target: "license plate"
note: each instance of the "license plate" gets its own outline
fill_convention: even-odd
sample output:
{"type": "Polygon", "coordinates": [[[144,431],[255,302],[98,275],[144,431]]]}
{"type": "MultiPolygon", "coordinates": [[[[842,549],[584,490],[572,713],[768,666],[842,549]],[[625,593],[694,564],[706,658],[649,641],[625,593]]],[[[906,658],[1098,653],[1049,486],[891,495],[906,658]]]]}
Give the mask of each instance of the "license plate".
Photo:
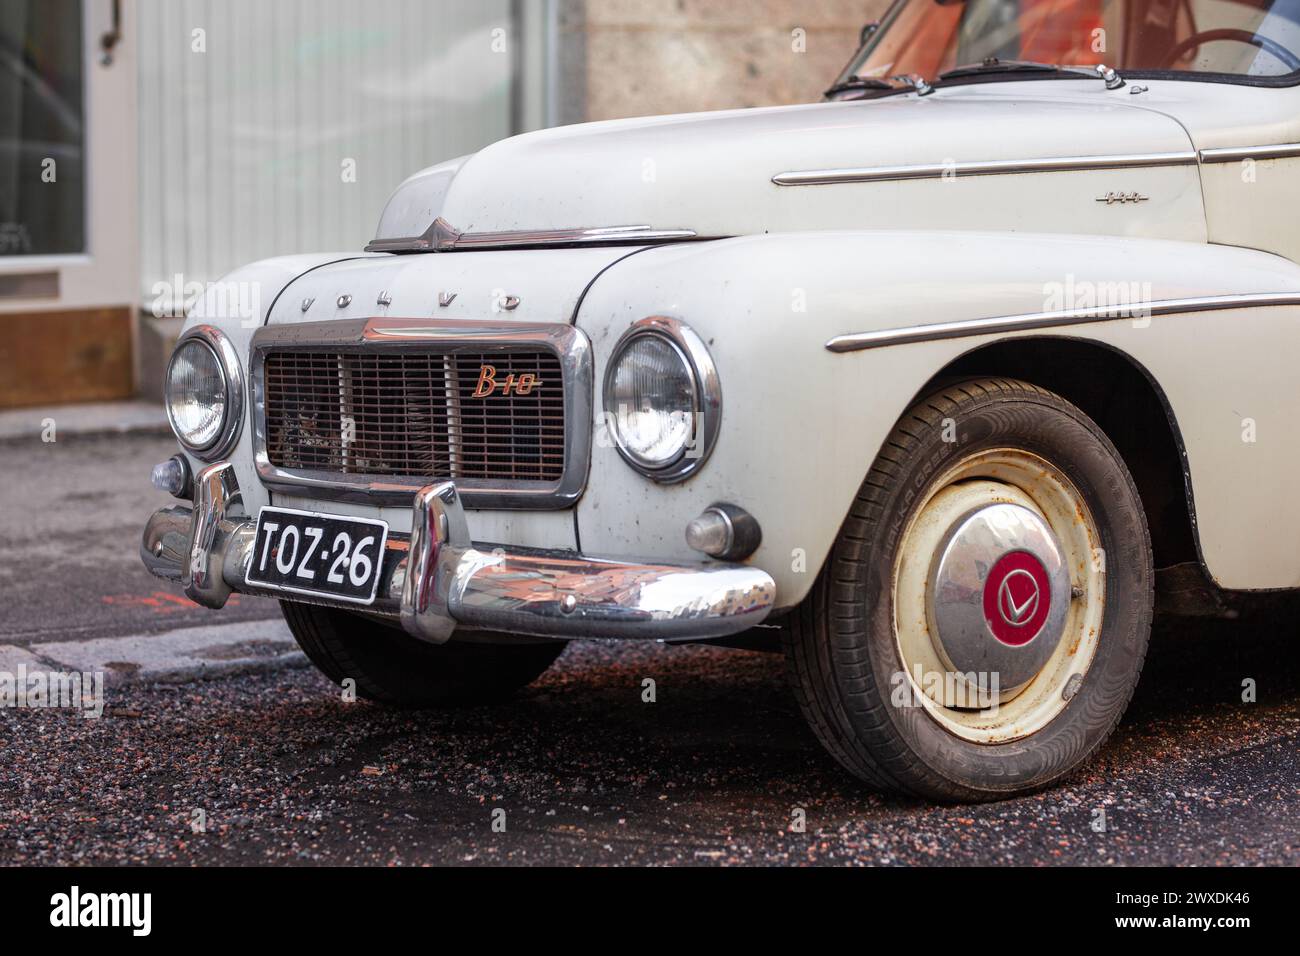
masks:
{"type": "Polygon", "coordinates": [[[336,516],[263,506],[258,515],[254,549],[246,578],[248,583],[275,590],[321,596],[361,604],[370,604],[374,601],[382,570],[388,527],[386,521],[336,516]]]}

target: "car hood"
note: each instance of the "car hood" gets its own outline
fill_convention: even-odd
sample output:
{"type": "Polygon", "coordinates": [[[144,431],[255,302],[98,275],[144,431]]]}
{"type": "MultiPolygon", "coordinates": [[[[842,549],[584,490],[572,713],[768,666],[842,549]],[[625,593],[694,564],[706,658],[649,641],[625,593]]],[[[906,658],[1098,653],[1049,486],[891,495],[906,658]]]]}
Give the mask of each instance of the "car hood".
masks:
{"type": "MultiPolygon", "coordinates": [[[[516,136],[413,177],[392,197],[377,238],[420,235],[438,216],[463,233],[530,232],[636,226],[662,230],[692,230],[701,237],[881,225],[872,218],[873,196],[861,186],[781,187],[772,178],[786,172],[827,169],[975,163],[1073,156],[1187,153],[1192,145],[1179,123],[1091,80],[1017,83],[1014,98],[1004,84],[952,87],[924,97],[910,93],[869,100],[655,117],[584,124],[516,136]],[[813,195],[828,190],[849,190],[834,202],[813,195]]],[[[887,225],[907,228],[907,217],[892,216],[887,225]]]]}

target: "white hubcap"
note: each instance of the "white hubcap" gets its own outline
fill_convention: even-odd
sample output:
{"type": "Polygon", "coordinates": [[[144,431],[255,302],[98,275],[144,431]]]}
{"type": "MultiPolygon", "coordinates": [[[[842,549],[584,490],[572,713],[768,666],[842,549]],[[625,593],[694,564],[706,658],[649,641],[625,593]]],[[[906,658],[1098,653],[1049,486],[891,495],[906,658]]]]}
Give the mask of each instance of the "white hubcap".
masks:
{"type": "Polygon", "coordinates": [[[1000,449],[969,456],[941,478],[904,533],[894,574],[895,633],[902,664],[915,699],[949,732],[979,743],[999,743],[1036,733],[1063,710],[1091,663],[1099,640],[1104,606],[1104,557],[1094,522],[1078,491],[1055,467],[1035,455],[1015,449],[1000,449]]]}

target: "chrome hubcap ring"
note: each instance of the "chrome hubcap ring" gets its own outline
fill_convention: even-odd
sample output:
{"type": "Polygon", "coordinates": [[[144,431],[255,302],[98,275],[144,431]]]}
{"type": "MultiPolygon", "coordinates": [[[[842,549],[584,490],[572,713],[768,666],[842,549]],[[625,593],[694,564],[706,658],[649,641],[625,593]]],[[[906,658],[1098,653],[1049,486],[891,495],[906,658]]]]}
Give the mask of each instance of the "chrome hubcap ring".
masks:
{"type": "Polygon", "coordinates": [[[1067,615],[1071,587],[1060,544],[1042,516],[1019,504],[1001,503],[980,507],[956,520],[935,555],[929,575],[927,610],[934,649],[953,672],[978,681],[980,686],[1004,693],[1019,691],[1040,672],[1059,644],[1067,615]]]}

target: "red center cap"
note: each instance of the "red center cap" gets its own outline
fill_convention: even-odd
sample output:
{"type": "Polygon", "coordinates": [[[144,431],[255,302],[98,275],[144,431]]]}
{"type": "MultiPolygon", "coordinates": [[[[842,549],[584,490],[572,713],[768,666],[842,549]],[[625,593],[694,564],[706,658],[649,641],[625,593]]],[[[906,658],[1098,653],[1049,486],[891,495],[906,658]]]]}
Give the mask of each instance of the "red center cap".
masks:
{"type": "Polygon", "coordinates": [[[983,595],[983,611],[991,631],[997,640],[1011,646],[1019,646],[1029,643],[1040,631],[1049,613],[1051,600],[1048,574],[1042,562],[1032,554],[1022,551],[1014,551],[1005,555],[997,561],[986,579],[983,595]]]}

